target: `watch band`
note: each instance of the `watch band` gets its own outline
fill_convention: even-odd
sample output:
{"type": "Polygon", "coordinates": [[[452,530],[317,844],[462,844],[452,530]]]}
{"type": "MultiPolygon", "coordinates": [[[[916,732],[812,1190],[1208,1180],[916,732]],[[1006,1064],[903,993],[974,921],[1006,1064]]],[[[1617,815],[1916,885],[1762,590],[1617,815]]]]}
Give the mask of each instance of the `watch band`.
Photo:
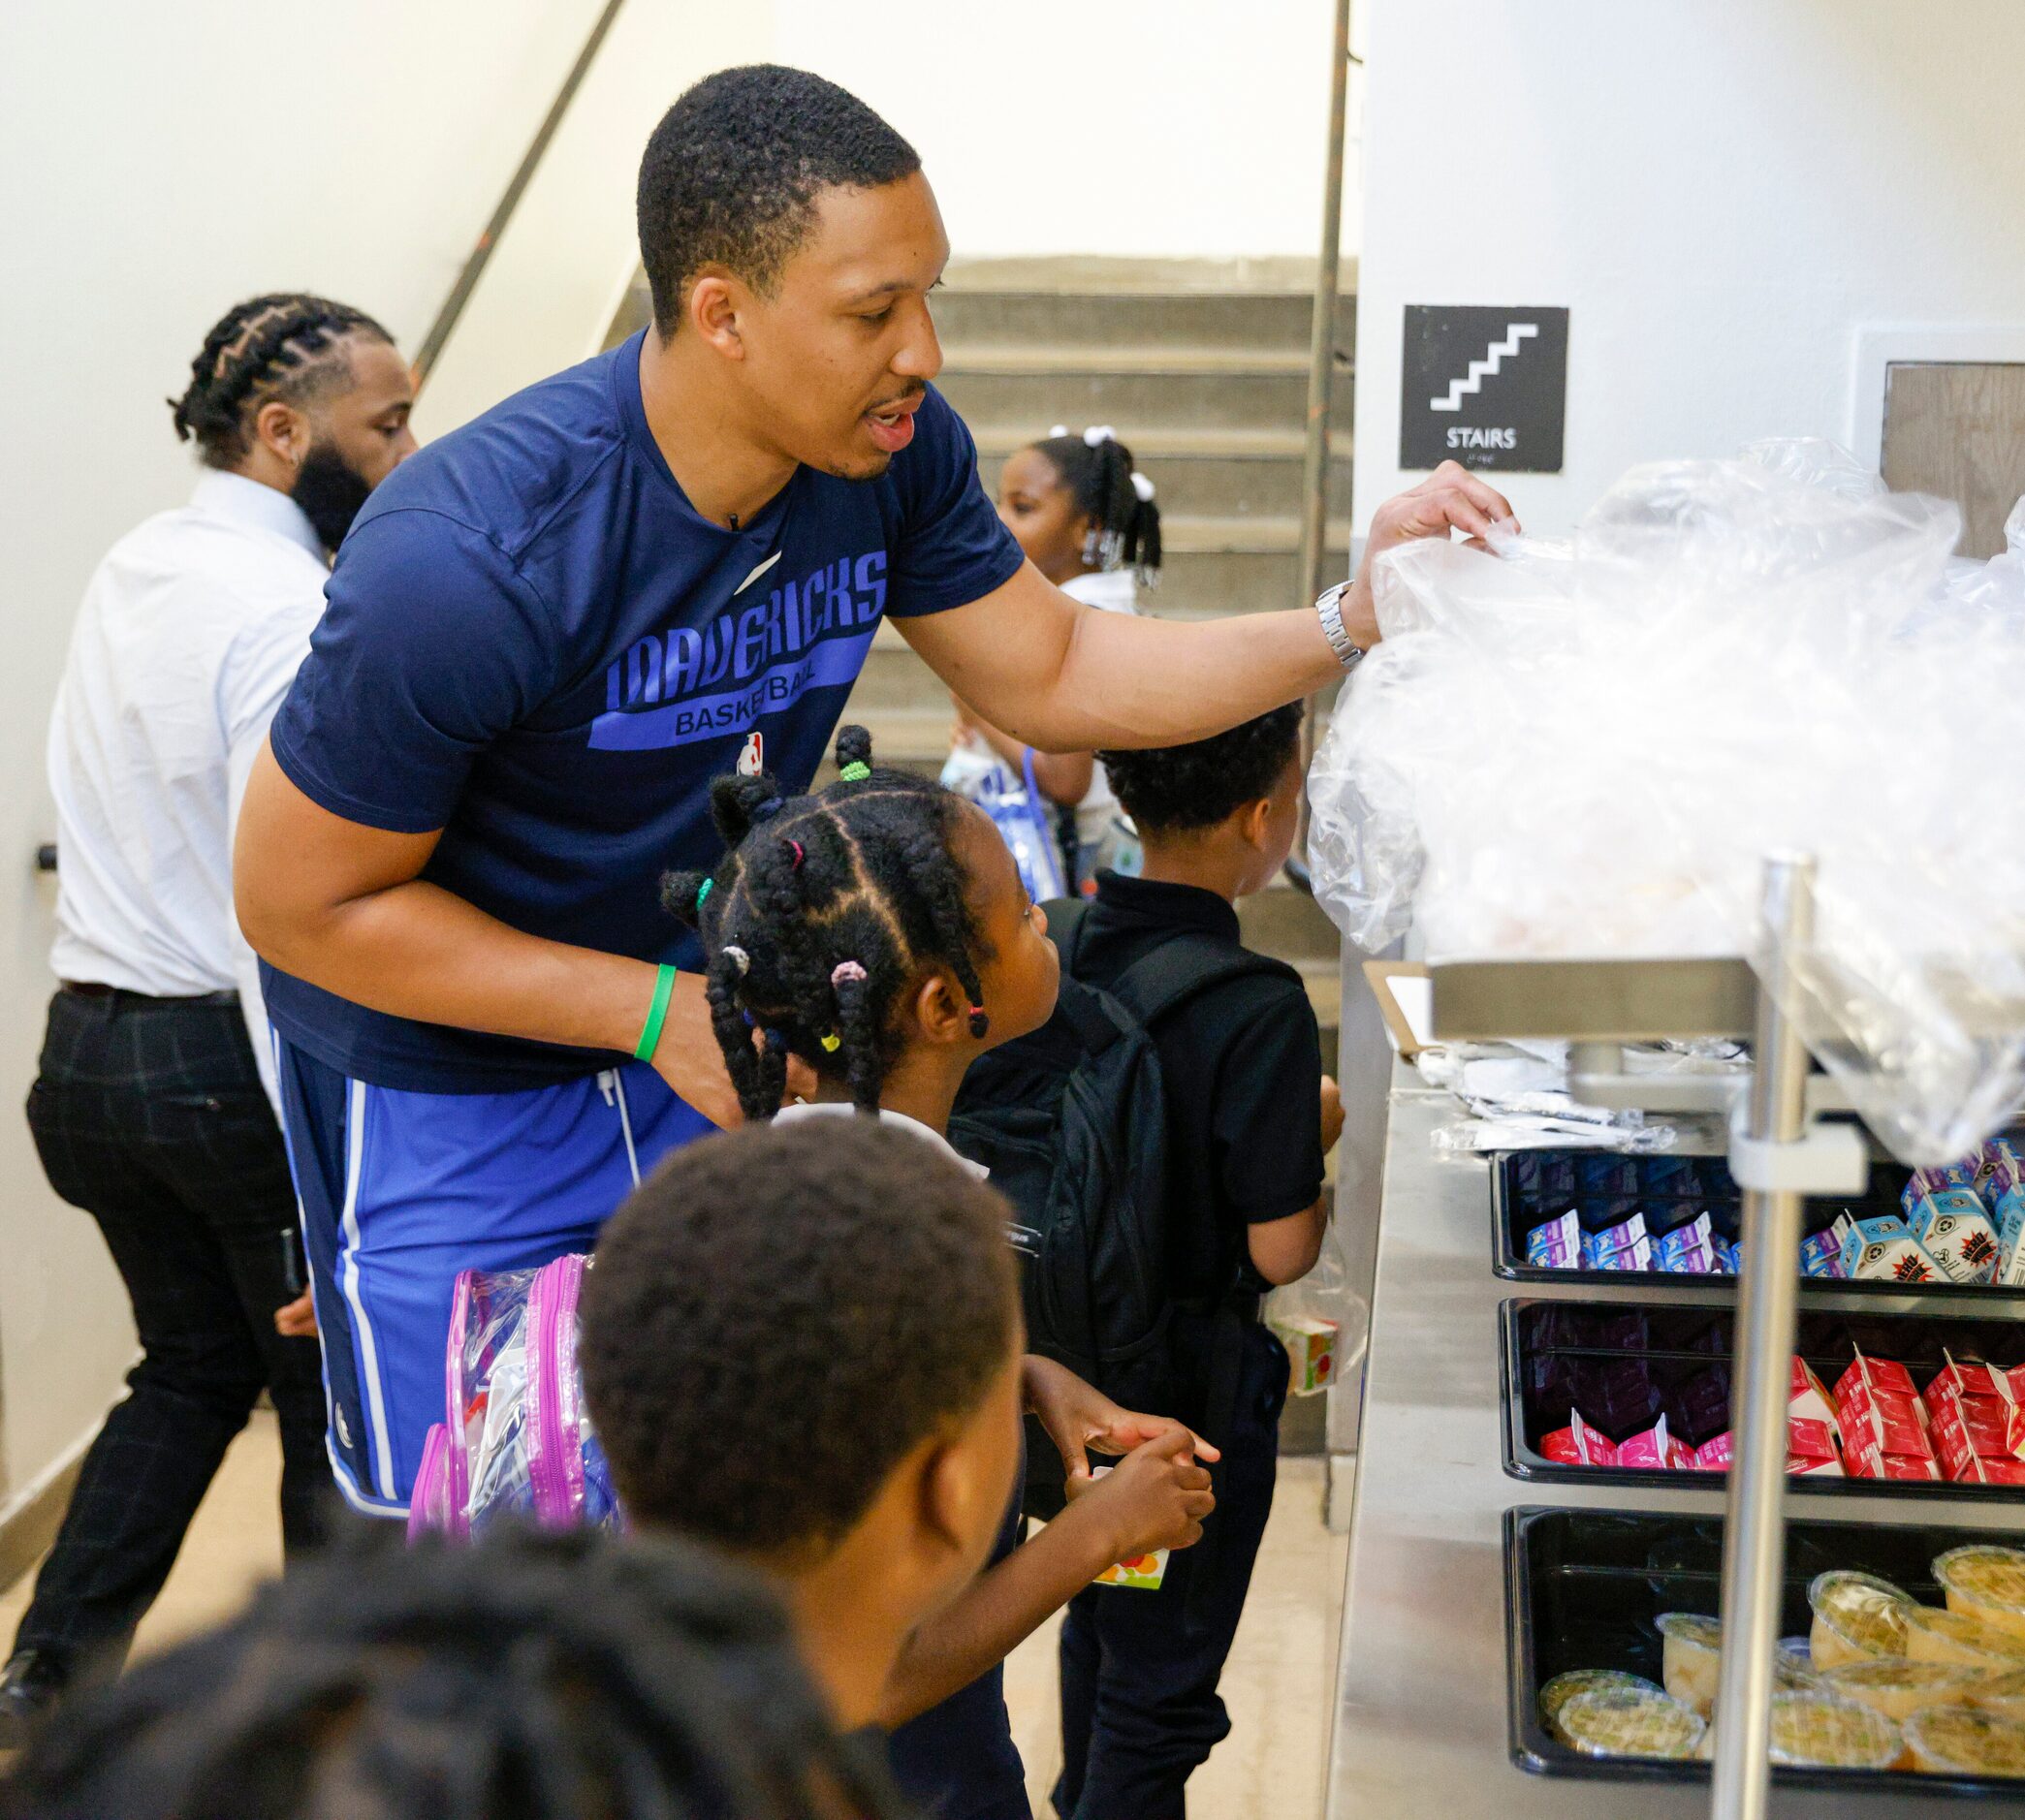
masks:
{"type": "Polygon", "coordinates": [[[1344,623],[1341,608],[1342,595],[1353,584],[1347,580],[1324,591],[1314,603],[1323,632],[1345,672],[1352,671],[1367,653],[1352,642],[1344,623]]]}

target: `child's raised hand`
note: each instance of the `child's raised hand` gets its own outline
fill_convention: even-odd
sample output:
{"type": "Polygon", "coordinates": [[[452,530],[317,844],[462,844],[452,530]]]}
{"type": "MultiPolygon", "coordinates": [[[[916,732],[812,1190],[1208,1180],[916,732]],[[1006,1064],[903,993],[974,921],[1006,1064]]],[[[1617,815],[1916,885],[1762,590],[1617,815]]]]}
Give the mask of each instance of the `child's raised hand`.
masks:
{"type": "Polygon", "coordinates": [[[1202,1539],[1202,1522],[1216,1506],[1209,1471],[1194,1459],[1194,1437],[1178,1424],[1171,1431],[1140,1445],[1102,1477],[1070,1489],[1077,1509],[1107,1522],[1106,1560],[1125,1560],[1162,1549],[1184,1549],[1202,1539]]]}
{"type": "Polygon", "coordinates": [[[1023,1393],[1026,1405],[1035,1414],[1063,1459],[1066,1495],[1073,1498],[1089,1486],[1092,1474],[1088,1454],[1092,1450],[1107,1455],[1125,1455],[1147,1442],[1178,1431],[1187,1436],[1196,1455],[1213,1461],[1220,1458],[1218,1451],[1174,1419],[1127,1411],[1067,1368],[1039,1355],[1028,1355],[1023,1362],[1023,1393]]]}
{"type": "Polygon", "coordinates": [[[1345,1128],[1345,1120],[1339,1085],[1334,1078],[1323,1075],[1320,1085],[1321,1126],[1321,1148],[1324,1155],[1334,1148],[1345,1128]]]}

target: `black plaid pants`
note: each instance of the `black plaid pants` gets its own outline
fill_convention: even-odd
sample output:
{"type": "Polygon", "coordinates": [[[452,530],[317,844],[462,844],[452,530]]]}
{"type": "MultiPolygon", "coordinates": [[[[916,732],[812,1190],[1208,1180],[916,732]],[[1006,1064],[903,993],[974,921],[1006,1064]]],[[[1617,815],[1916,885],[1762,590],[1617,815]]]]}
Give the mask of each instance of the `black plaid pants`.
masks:
{"type": "Polygon", "coordinates": [[[296,1201],[279,1128],[261,1086],[237,994],[164,1000],[124,991],[64,988],[55,994],[26,1115],[54,1192],[95,1218],[126,1285],[143,1355],[85,1458],[70,1506],[15,1643],[47,1652],[86,1679],[117,1671],[135,1627],[162,1586],[206,1488],[265,1387],[278,1414],[284,1462],[280,1500],[284,1544],[292,1557],[323,1539],[333,1491],[324,1449],[325,1409],[317,1340],[278,1335],[271,1315],[301,1290],[296,1201]]]}

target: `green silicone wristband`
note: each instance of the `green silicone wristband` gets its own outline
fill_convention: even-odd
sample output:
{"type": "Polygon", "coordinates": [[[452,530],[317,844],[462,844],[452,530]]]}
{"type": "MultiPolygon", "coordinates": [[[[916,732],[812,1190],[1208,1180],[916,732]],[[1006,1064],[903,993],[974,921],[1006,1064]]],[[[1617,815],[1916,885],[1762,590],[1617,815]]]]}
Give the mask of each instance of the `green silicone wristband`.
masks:
{"type": "Polygon", "coordinates": [[[634,1053],[637,1060],[650,1061],[659,1040],[668,1010],[678,970],[671,964],[663,963],[658,968],[655,988],[648,1017],[634,1053]]]}

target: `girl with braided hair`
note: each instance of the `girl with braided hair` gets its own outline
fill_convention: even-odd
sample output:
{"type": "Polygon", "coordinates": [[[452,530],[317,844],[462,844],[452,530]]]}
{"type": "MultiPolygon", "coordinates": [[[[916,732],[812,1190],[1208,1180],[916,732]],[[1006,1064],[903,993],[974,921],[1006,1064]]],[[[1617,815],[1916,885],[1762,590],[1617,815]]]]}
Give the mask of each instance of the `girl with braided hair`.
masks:
{"type": "MultiPolygon", "coordinates": [[[[1047,437],[1014,453],[1000,471],[997,513],[1040,574],[1072,598],[1105,612],[1135,613],[1138,587],[1156,585],[1161,559],[1160,517],[1153,482],[1136,468],[1131,452],[1108,425],[1094,425],[1075,435],[1057,424],[1047,437]]],[[[1139,843],[1093,752],[1032,752],[1032,767],[1040,793],[1058,809],[1064,876],[1074,891],[1088,894],[1100,868],[1137,872],[1139,843]]],[[[1028,747],[953,697],[959,713],[942,782],[969,797],[1021,789],[1028,747]]]]}
{"type": "MultiPolygon", "coordinates": [[[[810,796],[786,797],[769,775],[721,778],[712,790],[712,813],[730,850],[711,873],[674,872],[665,880],[664,900],[701,934],[712,1024],[747,1118],[785,1121],[847,1113],[904,1128],[952,1156],[944,1132],[962,1077],[983,1051],[1039,1027],[1054,1008],[1060,961],[997,829],[974,804],[906,771],[873,767],[866,730],[846,725],[837,737],[838,782],[810,796]],[[815,1101],[782,1107],[790,1054],[810,1064],[818,1083],[815,1101]]],[[[1209,1509],[1208,1475],[1194,1460],[1217,1453],[1171,1419],[1126,1412],[1056,1363],[1030,1355],[1021,1362],[1024,1400],[1060,1450],[1074,1504],[1025,1547],[1016,1494],[988,1571],[917,1633],[889,1688],[895,1768],[903,1788],[932,1811],[980,1820],[1027,1820],[1029,1810],[1000,1686],[1003,1655],[1120,1556],[1117,1535],[1185,1547],[1200,1536],[1199,1522],[1177,1516],[1177,1498],[1198,1517],[1209,1509]],[[1088,1450],[1129,1456],[1117,1472],[1092,1485],[1088,1450]]]]}

